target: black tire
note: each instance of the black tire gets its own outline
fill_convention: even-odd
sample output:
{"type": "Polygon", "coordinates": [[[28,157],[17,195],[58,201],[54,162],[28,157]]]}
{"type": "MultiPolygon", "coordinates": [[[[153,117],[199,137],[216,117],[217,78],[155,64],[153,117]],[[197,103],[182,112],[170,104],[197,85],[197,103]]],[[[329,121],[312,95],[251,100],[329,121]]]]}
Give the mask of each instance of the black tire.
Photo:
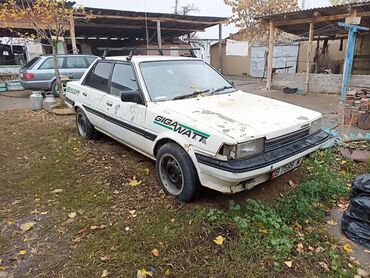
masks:
{"type": "Polygon", "coordinates": [[[198,198],[201,187],[196,169],[191,159],[185,150],[180,146],[175,143],[167,143],[159,149],[156,159],[156,170],[162,187],[166,194],[172,195],[178,200],[182,202],[191,202],[198,198]]]}
{"type": "Polygon", "coordinates": [[[82,109],[78,108],[77,107],[76,116],[76,120],[77,130],[80,136],[84,138],[86,138],[90,140],[95,140],[99,138],[99,133],[94,127],[91,123],[82,109]]]}

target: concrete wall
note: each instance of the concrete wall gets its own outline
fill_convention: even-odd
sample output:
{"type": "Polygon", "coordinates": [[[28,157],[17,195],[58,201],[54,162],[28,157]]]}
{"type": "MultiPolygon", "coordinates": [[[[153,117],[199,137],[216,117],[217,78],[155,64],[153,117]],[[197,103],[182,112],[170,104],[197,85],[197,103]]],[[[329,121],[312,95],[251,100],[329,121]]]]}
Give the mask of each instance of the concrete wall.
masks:
{"type": "MultiPolygon", "coordinates": [[[[222,50],[222,56],[223,66],[222,73],[226,75],[235,75],[240,76],[245,75],[249,75],[250,67],[250,56],[243,57],[241,56],[226,56],[226,43],[223,43],[222,50]]],[[[218,43],[211,46],[211,65],[216,68],[218,69],[219,67],[219,52],[218,43]]]]}
{"type": "MultiPolygon", "coordinates": [[[[342,74],[318,74],[312,73],[310,76],[310,80],[309,91],[312,93],[333,93],[340,94],[341,88],[342,78],[342,74]]],[[[279,89],[284,87],[288,87],[297,88],[302,92],[304,91],[305,73],[287,74],[278,73],[274,75],[272,82],[272,86],[279,89]]],[[[370,75],[352,75],[351,79],[350,88],[366,87],[370,88],[370,75]]]]}

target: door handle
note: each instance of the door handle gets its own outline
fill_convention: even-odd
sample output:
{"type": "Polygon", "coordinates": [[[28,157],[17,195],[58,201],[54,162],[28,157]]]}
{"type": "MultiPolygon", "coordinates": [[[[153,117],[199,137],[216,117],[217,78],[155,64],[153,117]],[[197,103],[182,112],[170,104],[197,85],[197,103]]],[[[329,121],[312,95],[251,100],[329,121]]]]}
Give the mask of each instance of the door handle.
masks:
{"type": "Polygon", "coordinates": [[[112,102],[108,101],[106,101],[106,104],[111,107],[113,104],[112,102]]]}
{"type": "Polygon", "coordinates": [[[83,96],[87,97],[87,94],[86,93],[82,93],[83,96]]]}

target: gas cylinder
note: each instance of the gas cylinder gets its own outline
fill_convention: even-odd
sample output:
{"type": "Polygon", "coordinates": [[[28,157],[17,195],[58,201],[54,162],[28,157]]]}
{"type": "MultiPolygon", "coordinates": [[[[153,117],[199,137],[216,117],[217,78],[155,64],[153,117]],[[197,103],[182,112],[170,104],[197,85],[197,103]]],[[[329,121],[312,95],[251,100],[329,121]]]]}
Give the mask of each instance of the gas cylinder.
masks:
{"type": "Polygon", "coordinates": [[[56,105],[56,101],[53,94],[49,92],[45,96],[44,105],[44,109],[50,111],[51,111],[54,106],[56,105]]]}
{"type": "Polygon", "coordinates": [[[35,111],[38,110],[42,109],[43,103],[43,96],[42,98],[41,92],[34,92],[34,90],[30,96],[30,102],[31,110],[35,111]]]}

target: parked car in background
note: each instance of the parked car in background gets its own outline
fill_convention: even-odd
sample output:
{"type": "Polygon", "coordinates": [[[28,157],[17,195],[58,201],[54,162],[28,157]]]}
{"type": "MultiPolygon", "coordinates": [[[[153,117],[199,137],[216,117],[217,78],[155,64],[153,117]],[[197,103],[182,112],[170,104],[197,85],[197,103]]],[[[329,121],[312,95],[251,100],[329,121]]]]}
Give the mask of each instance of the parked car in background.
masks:
{"type": "MultiPolygon", "coordinates": [[[[52,91],[56,96],[58,93],[58,89],[56,85],[56,79],[52,55],[41,55],[43,56],[36,57],[32,59],[20,69],[20,79],[22,86],[26,89],[52,91]]],[[[88,68],[98,57],[91,55],[78,55],[66,54],[57,56],[61,76],[69,80],[79,80],[88,68]]]]}

